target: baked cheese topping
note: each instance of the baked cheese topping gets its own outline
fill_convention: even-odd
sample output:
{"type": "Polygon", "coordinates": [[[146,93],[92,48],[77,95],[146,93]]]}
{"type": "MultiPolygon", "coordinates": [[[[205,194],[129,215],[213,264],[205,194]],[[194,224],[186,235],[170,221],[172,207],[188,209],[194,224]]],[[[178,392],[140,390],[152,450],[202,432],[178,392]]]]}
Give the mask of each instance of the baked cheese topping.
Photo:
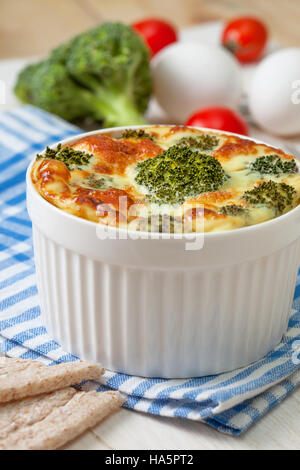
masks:
{"type": "Polygon", "coordinates": [[[47,150],[43,155],[38,155],[32,167],[32,181],[39,194],[56,207],[81,218],[107,225],[141,231],[168,232],[174,233],[204,231],[210,232],[225,231],[256,224],[275,218],[297,206],[300,200],[300,174],[294,157],[285,153],[281,150],[238,137],[183,127],[153,126],[136,131],[128,130],[118,137],[107,134],[95,134],[84,137],[70,144],[47,150]]]}

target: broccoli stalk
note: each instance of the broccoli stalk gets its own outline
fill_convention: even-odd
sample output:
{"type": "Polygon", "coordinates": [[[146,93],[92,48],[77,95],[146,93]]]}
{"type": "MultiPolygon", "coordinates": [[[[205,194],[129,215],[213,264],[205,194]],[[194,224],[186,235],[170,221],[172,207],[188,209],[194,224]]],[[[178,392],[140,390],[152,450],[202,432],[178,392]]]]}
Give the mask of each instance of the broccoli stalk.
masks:
{"type": "Polygon", "coordinates": [[[116,90],[110,89],[107,87],[104,92],[100,87],[98,91],[94,89],[96,98],[92,105],[93,113],[93,117],[97,120],[103,121],[103,125],[107,127],[146,124],[146,122],[133,104],[131,98],[122,94],[116,90]]]}

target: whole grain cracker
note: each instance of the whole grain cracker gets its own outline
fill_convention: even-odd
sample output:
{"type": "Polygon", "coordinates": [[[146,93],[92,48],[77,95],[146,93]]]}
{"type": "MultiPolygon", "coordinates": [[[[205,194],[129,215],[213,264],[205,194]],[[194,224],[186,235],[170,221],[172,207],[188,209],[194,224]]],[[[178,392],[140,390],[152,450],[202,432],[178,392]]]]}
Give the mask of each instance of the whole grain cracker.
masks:
{"type": "Polygon", "coordinates": [[[100,393],[92,391],[90,392],[77,392],[65,405],[61,406],[54,410],[45,418],[41,421],[28,426],[22,427],[16,431],[10,434],[4,439],[0,440],[0,450],[53,450],[61,447],[81,434],[86,430],[94,426],[111,413],[119,408],[124,401],[118,392],[104,392],[100,393]]]}
{"type": "Polygon", "coordinates": [[[34,396],[68,387],[79,383],[85,380],[97,380],[104,371],[100,366],[92,362],[86,361],[82,361],[58,364],[50,367],[36,361],[17,359],[4,357],[0,357],[0,403],[4,403],[20,399],[25,397],[34,396]]]}
{"type": "Polygon", "coordinates": [[[65,405],[76,393],[76,389],[69,387],[64,389],[33,397],[27,398],[21,400],[0,405],[0,440],[6,439],[9,435],[9,434],[18,430],[23,427],[31,425],[43,420],[56,408],[65,405]]]}

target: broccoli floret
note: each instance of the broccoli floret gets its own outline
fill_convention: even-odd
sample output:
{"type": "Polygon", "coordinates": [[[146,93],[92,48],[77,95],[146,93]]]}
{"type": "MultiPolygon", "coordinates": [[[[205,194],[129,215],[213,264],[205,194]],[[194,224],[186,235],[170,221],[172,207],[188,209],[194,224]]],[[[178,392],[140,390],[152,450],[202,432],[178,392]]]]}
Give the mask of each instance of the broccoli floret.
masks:
{"type": "MultiPolygon", "coordinates": [[[[35,105],[51,113],[56,114],[69,121],[73,121],[89,114],[95,118],[97,117],[97,104],[93,95],[75,82],[68,73],[66,68],[63,64],[48,59],[40,64],[35,73],[32,80],[31,97],[30,102],[35,105]]],[[[20,76],[19,81],[19,87],[22,87],[22,80],[20,76]]]]}
{"type": "Polygon", "coordinates": [[[233,204],[228,205],[224,206],[218,211],[221,213],[221,214],[231,216],[245,215],[247,213],[247,209],[245,207],[233,204]]]}
{"type": "Polygon", "coordinates": [[[140,124],[145,122],[141,115],[146,110],[152,89],[149,62],[149,52],[143,41],[129,26],[119,23],[106,23],[78,36],[73,40],[66,64],[69,72],[76,80],[93,93],[98,100],[98,111],[104,121],[105,125],[125,125],[140,124]]]}
{"type": "Polygon", "coordinates": [[[199,194],[204,192],[215,191],[226,181],[227,176],[218,160],[211,156],[199,153],[187,148],[181,148],[177,146],[172,146],[167,150],[153,158],[146,159],[136,165],[137,174],[135,180],[138,184],[146,187],[149,192],[148,199],[152,202],[159,204],[178,204],[183,203],[185,199],[199,194]]]}
{"type": "Polygon", "coordinates": [[[31,103],[33,101],[32,84],[36,74],[42,64],[40,63],[30,65],[26,66],[20,73],[14,89],[14,92],[21,102],[27,103],[31,103]]]}
{"type": "Polygon", "coordinates": [[[135,129],[137,130],[131,129],[126,129],[122,134],[122,138],[131,138],[136,140],[143,139],[148,139],[153,141],[154,139],[152,135],[146,132],[142,129],[135,129]]]}
{"type": "Polygon", "coordinates": [[[45,158],[48,159],[55,159],[65,163],[69,170],[79,169],[88,164],[93,155],[88,153],[76,150],[69,147],[63,147],[59,143],[56,149],[52,149],[48,146],[44,154],[38,154],[36,157],[37,160],[45,158]]]}
{"type": "Polygon", "coordinates": [[[252,189],[245,192],[242,197],[245,201],[252,205],[263,205],[268,207],[274,210],[276,215],[282,214],[287,208],[292,206],[293,201],[296,191],[293,187],[287,184],[282,182],[280,183],[272,181],[266,181],[268,182],[263,182],[252,189]]]}
{"type": "Polygon", "coordinates": [[[66,41],[68,42],[63,43],[59,46],[55,48],[50,52],[50,56],[49,57],[52,61],[57,62],[58,62],[65,65],[69,55],[73,42],[75,38],[71,38],[73,39],[66,41]]]}
{"type": "Polygon", "coordinates": [[[70,121],[86,117],[90,117],[107,125],[118,126],[145,123],[141,115],[146,109],[151,93],[151,82],[148,50],[143,41],[130,27],[119,23],[108,23],[81,34],[70,41],[53,50],[48,59],[36,65],[28,67],[19,75],[15,91],[16,95],[24,102],[31,103],[70,121]]]}
{"type": "Polygon", "coordinates": [[[249,170],[258,172],[263,175],[267,174],[277,176],[283,174],[294,173],[298,171],[297,165],[295,159],[285,160],[281,159],[278,155],[268,155],[259,157],[249,164],[249,170]]]}
{"type": "Polygon", "coordinates": [[[210,151],[214,149],[219,143],[219,139],[217,137],[207,134],[203,135],[183,137],[176,143],[177,146],[182,147],[188,147],[194,150],[205,151],[210,151]]]}

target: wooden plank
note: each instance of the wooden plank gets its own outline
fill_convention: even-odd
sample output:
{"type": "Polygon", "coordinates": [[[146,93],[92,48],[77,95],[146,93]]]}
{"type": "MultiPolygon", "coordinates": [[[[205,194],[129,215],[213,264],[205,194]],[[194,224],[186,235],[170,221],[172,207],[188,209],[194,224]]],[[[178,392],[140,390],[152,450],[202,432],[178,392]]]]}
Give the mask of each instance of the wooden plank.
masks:
{"type": "Polygon", "coordinates": [[[45,53],[52,48],[76,34],[93,26],[96,22],[90,15],[86,14],[78,3],[72,0],[13,0],[0,0],[0,58],[19,57],[45,53]]]}
{"type": "Polygon", "coordinates": [[[77,450],[110,450],[93,432],[89,431],[88,431],[81,436],[77,439],[68,444],[64,449],[64,450],[68,450],[72,451],[77,450]]]}
{"type": "Polygon", "coordinates": [[[300,3],[293,0],[263,0],[251,0],[190,0],[163,0],[111,0],[107,2],[100,0],[0,0],[0,58],[19,57],[45,53],[58,44],[76,34],[105,20],[115,20],[130,22],[146,16],[153,16],[171,19],[179,27],[200,23],[206,21],[219,19],[227,19],[233,16],[244,14],[251,14],[263,18],[269,26],[273,37],[284,44],[299,46],[300,38],[299,20],[300,16],[300,3]]]}
{"type": "Polygon", "coordinates": [[[261,449],[287,449],[300,450],[300,420],[296,410],[299,410],[300,390],[298,390],[261,419],[247,432],[243,436],[235,437],[223,434],[201,423],[178,419],[156,417],[123,409],[120,413],[115,414],[93,429],[93,433],[100,438],[102,442],[110,448],[123,450],[138,449],[161,449],[176,450],[193,449],[211,449],[215,450],[226,449],[256,450],[261,449]]]}

